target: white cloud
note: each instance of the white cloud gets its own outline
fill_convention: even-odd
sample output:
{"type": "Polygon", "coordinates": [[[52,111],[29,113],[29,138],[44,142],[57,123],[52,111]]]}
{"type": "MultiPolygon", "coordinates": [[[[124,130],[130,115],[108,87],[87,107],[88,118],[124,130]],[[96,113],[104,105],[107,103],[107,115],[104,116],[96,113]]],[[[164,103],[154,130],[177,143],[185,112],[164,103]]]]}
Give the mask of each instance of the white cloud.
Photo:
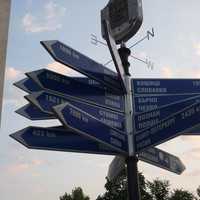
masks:
{"type": "Polygon", "coordinates": [[[31,162],[32,166],[39,166],[45,163],[45,161],[43,160],[37,159],[33,159],[31,162]]]}
{"type": "Polygon", "coordinates": [[[25,171],[33,169],[34,167],[38,167],[46,163],[45,162],[44,160],[34,159],[36,160],[33,160],[29,162],[24,162],[16,163],[7,167],[7,171],[12,174],[16,174],[25,172],[25,171]]]}
{"type": "Polygon", "coordinates": [[[61,22],[60,22],[63,16],[64,17],[66,12],[66,8],[60,6],[54,2],[53,1],[49,1],[48,3],[44,5],[43,10],[36,14],[28,12],[23,18],[22,20],[23,28],[24,28],[26,32],[30,32],[35,33],[49,31],[55,31],[63,27],[61,22]]]}
{"type": "Polygon", "coordinates": [[[81,74],[75,71],[64,65],[57,62],[54,62],[49,64],[48,63],[47,68],[57,73],[63,74],[69,76],[81,76],[81,74]]]}
{"type": "Polygon", "coordinates": [[[51,1],[47,3],[44,8],[45,8],[45,12],[46,12],[47,19],[52,19],[54,20],[55,18],[64,16],[66,11],[66,8],[64,8],[56,4],[55,2],[51,1]]]}
{"type": "Polygon", "coordinates": [[[28,169],[29,169],[29,165],[26,163],[21,163],[19,164],[18,164],[8,167],[8,171],[13,174],[19,173],[24,171],[28,169]]]}
{"type": "Polygon", "coordinates": [[[196,43],[198,44],[194,44],[195,51],[196,55],[200,56],[200,43],[196,43]]]}
{"type": "Polygon", "coordinates": [[[22,71],[16,69],[12,67],[7,67],[6,70],[6,79],[9,80],[13,80],[17,78],[24,73],[20,72],[22,71]]]}
{"type": "Polygon", "coordinates": [[[196,177],[200,176],[200,170],[193,170],[191,171],[186,173],[185,175],[187,176],[196,177]]]}
{"type": "Polygon", "coordinates": [[[164,66],[161,70],[162,76],[166,78],[170,78],[173,77],[173,73],[172,68],[168,66],[164,66]]]}
{"type": "Polygon", "coordinates": [[[200,141],[200,140],[199,136],[194,136],[190,135],[192,136],[181,136],[180,139],[185,142],[186,142],[192,146],[194,148],[195,147],[199,147],[200,141]]]}
{"type": "Polygon", "coordinates": [[[161,73],[162,77],[169,78],[200,78],[200,70],[196,68],[186,68],[188,69],[184,68],[178,68],[170,66],[163,66],[161,69],[161,73]]]}

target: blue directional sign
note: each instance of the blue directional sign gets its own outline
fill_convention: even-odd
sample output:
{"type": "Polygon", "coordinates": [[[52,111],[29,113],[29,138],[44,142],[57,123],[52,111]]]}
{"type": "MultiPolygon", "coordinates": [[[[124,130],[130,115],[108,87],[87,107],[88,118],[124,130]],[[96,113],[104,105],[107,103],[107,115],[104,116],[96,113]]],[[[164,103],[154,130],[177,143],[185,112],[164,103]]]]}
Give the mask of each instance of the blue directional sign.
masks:
{"type": "Polygon", "coordinates": [[[118,129],[125,132],[125,118],[124,114],[117,112],[112,111],[108,109],[103,108],[88,104],[80,101],[74,100],[73,99],[68,97],[63,97],[46,91],[42,91],[40,92],[32,93],[32,94],[25,96],[25,98],[41,110],[42,112],[47,113],[51,115],[55,115],[52,109],[53,106],[56,106],[65,102],[67,102],[71,103],[75,106],[80,108],[82,110],[92,115],[96,118],[100,120],[104,123],[108,125],[118,129]]]}
{"type": "Polygon", "coordinates": [[[109,126],[97,119],[95,117],[68,103],[64,103],[64,104],[54,107],[54,110],[57,115],[59,119],[63,124],[63,125],[84,136],[86,136],[92,139],[108,146],[109,147],[119,151],[119,153],[123,154],[127,154],[128,152],[128,146],[127,135],[124,133],[114,128],[109,126]]]}
{"type": "Polygon", "coordinates": [[[85,84],[77,79],[76,79],[59,74],[45,69],[40,70],[28,73],[26,75],[36,82],[39,86],[45,90],[51,91],[53,93],[58,94],[64,96],[70,96],[86,102],[92,104],[100,106],[119,111],[124,112],[124,96],[122,96],[116,93],[111,92],[105,89],[101,89],[96,87],[92,87],[92,85],[90,84],[85,84]]]}
{"type": "Polygon", "coordinates": [[[163,95],[176,94],[174,95],[181,94],[200,94],[200,79],[132,79],[132,86],[134,93],[136,96],[149,95],[149,94],[153,95],[163,95]]]}
{"type": "MultiPolygon", "coordinates": [[[[139,160],[158,167],[169,171],[175,173],[179,175],[185,170],[185,167],[181,160],[177,157],[164,151],[154,147],[149,147],[151,148],[146,149],[138,154],[138,156],[139,160]]],[[[115,156],[115,158],[114,158],[109,166],[108,174],[107,176],[111,181],[117,178],[122,172],[125,168],[125,158],[120,156],[115,156]]]]}
{"type": "Polygon", "coordinates": [[[194,96],[196,97],[189,98],[170,105],[161,107],[157,109],[147,112],[141,113],[134,115],[135,128],[136,132],[140,131],[141,130],[154,125],[158,123],[168,117],[191,105],[197,102],[200,102],[200,96],[194,96]]]}
{"type": "Polygon", "coordinates": [[[72,131],[68,131],[63,127],[52,127],[48,128],[40,127],[28,127],[26,128],[21,130],[16,132],[16,133],[10,135],[12,138],[24,145],[28,148],[33,149],[49,150],[58,151],[72,152],[85,153],[100,154],[111,155],[115,155],[119,152],[112,149],[111,149],[104,145],[97,142],[84,137],[77,134],[72,131]]]}
{"type": "Polygon", "coordinates": [[[49,41],[42,41],[41,43],[50,54],[56,61],[68,66],[69,67],[93,79],[101,83],[105,86],[112,89],[116,90],[121,91],[122,88],[120,84],[121,83],[118,77],[117,73],[114,72],[105,67],[101,64],[100,64],[86,56],[66,45],[56,40],[51,40],[49,41]]]}
{"type": "Polygon", "coordinates": [[[136,152],[140,152],[144,150],[146,148],[157,145],[164,142],[165,141],[175,137],[187,131],[188,132],[192,129],[199,125],[200,121],[200,103],[196,103],[194,104],[189,106],[185,108],[155,125],[141,131],[136,134],[134,139],[136,152]]]}
{"type": "Polygon", "coordinates": [[[16,113],[17,113],[31,120],[42,120],[55,119],[55,116],[47,113],[43,112],[35,106],[31,104],[28,104],[24,106],[16,111],[16,113]]]}
{"type": "Polygon", "coordinates": [[[89,85],[93,87],[97,87],[101,89],[104,89],[106,87],[102,85],[98,82],[93,79],[85,77],[74,77],[72,78],[79,82],[89,85]]]}
{"type": "Polygon", "coordinates": [[[25,78],[13,84],[15,85],[15,86],[23,90],[28,93],[40,91],[41,89],[38,84],[34,83],[36,82],[29,78],[25,78]]]}
{"type": "MultiPolygon", "coordinates": [[[[42,89],[36,82],[29,78],[25,78],[13,84],[14,85],[19,88],[23,90],[28,93],[41,91],[42,89]]],[[[72,78],[79,82],[90,85],[93,87],[97,87],[103,89],[104,87],[98,82],[92,79],[84,77],[74,77],[72,78]]]]}
{"type": "Polygon", "coordinates": [[[149,147],[151,148],[146,149],[143,151],[139,153],[139,159],[143,161],[156,166],[167,170],[173,172],[177,174],[181,174],[185,169],[185,167],[181,160],[177,157],[166,152],[157,148],[151,147],[153,148],[149,147]]]}
{"type": "Polygon", "coordinates": [[[196,95],[190,95],[192,94],[186,95],[179,94],[177,95],[153,95],[135,96],[134,94],[134,103],[133,107],[135,108],[135,113],[138,113],[145,112],[157,109],[163,106],[171,105],[171,104],[180,102],[181,101],[197,96],[199,95],[194,94],[196,95]]]}

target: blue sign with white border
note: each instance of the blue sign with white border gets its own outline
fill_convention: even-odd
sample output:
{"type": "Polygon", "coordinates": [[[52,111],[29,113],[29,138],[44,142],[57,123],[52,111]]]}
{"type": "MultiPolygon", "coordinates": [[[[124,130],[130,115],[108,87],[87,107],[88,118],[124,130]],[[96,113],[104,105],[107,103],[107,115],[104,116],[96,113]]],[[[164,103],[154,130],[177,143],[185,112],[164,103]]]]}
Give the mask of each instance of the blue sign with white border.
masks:
{"type": "Polygon", "coordinates": [[[145,151],[140,152],[138,156],[139,156],[139,160],[141,160],[148,163],[163,169],[165,169],[169,171],[173,172],[180,175],[185,169],[185,167],[181,160],[177,157],[164,151],[154,147],[150,147],[150,148],[143,150],[145,151]]]}
{"type": "Polygon", "coordinates": [[[47,113],[43,112],[35,106],[31,104],[28,104],[15,111],[17,113],[20,115],[24,116],[24,117],[29,119],[32,120],[44,120],[55,119],[55,116],[47,113]]]}
{"type": "Polygon", "coordinates": [[[135,113],[138,113],[145,112],[157,109],[163,106],[171,105],[171,104],[180,102],[181,101],[197,96],[199,95],[184,95],[178,94],[176,95],[165,95],[161,96],[157,95],[152,95],[138,96],[134,96],[134,101],[133,99],[134,104],[133,105],[135,109],[135,113]]]}
{"type": "Polygon", "coordinates": [[[43,112],[53,115],[54,115],[52,108],[53,107],[66,102],[72,103],[75,106],[86,112],[91,115],[100,120],[104,123],[110,126],[118,129],[125,132],[125,117],[123,113],[111,111],[111,110],[100,107],[93,105],[92,105],[79,101],[73,99],[68,97],[63,97],[46,91],[42,91],[40,92],[33,93],[24,97],[26,98],[26,99],[36,106],[43,112]]]}
{"type": "Polygon", "coordinates": [[[25,78],[13,84],[15,85],[15,86],[23,90],[28,93],[37,92],[43,89],[41,88],[40,88],[38,84],[34,83],[36,82],[29,78],[25,78]]]}
{"type": "MultiPolygon", "coordinates": [[[[139,160],[158,167],[162,169],[164,169],[177,174],[179,175],[182,174],[185,169],[185,167],[182,161],[177,157],[164,151],[154,147],[149,147],[151,148],[146,149],[138,154],[138,158],[139,160]]],[[[111,181],[116,179],[125,169],[125,157],[117,156],[115,156],[115,157],[110,164],[107,176],[111,181]]]]}
{"type": "Polygon", "coordinates": [[[132,79],[132,87],[135,96],[150,95],[163,95],[176,94],[174,95],[181,94],[191,94],[189,95],[195,94],[199,95],[200,93],[200,79],[132,79]]]}
{"type": "Polygon", "coordinates": [[[109,126],[97,119],[93,116],[72,105],[73,104],[65,103],[64,104],[57,106],[56,105],[53,109],[61,122],[63,123],[63,125],[72,130],[84,136],[86,136],[92,139],[108,146],[114,149],[119,151],[119,153],[126,154],[128,153],[128,146],[127,135],[124,133],[114,128],[109,126]]]}
{"type": "Polygon", "coordinates": [[[196,103],[194,104],[189,106],[183,109],[171,116],[166,119],[161,121],[157,124],[141,131],[137,133],[134,137],[135,147],[136,152],[140,152],[149,147],[157,145],[162,143],[179,135],[187,131],[188,133],[192,129],[199,125],[200,121],[200,103],[196,103]]]}
{"type": "Polygon", "coordinates": [[[136,132],[137,132],[148,127],[150,127],[158,123],[166,118],[191,105],[197,102],[200,102],[200,96],[194,96],[196,97],[189,98],[185,100],[179,101],[178,103],[174,103],[170,105],[164,106],[154,110],[147,112],[141,113],[134,115],[135,128],[136,132]]]}
{"type": "MultiPolygon", "coordinates": [[[[28,93],[41,91],[42,89],[35,81],[28,77],[26,78],[25,78],[13,84],[14,85],[19,88],[23,90],[28,93]]],[[[104,89],[104,87],[98,82],[92,79],[84,77],[74,77],[72,78],[81,83],[82,83],[90,85],[93,87],[97,87],[101,89],[104,89]]]]}
{"type": "Polygon", "coordinates": [[[58,151],[72,152],[83,153],[99,154],[108,155],[114,155],[118,154],[118,151],[113,150],[102,144],[84,137],[77,134],[72,131],[67,130],[63,127],[51,127],[47,128],[41,127],[31,127],[31,126],[16,132],[10,135],[11,137],[22,144],[28,148],[33,149],[47,150],[58,151]]]}
{"type": "Polygon", "coordinates": [[[55,40],[50,40],[48,41],[42,41],[41,43],[44,47],[56,61],[61,63],[85,75],[99,82],[107,87],[115,90],[122,91],[121,81],[120,80],[117,73],[114,72],[109,69],[86,56],[79,52],[64,44],[59,41],[55,40]]]}
{"type": "Polygon", "coordinates": [[[41,69],[43,70],[39,70],[27,73],[28,78],[29,77],[37,83],[43,90],[47,90],[52,92],[53,93],[64,96],[70,96],[86,102],[92,104],[104,107],[122,112],[124,112],[124,96],[116,93],[111,92],[105,89],[101,89],[96,87],[92,87],[91,85],[80,82],[76,79],[59,74],[45,69],[41,69]]]}

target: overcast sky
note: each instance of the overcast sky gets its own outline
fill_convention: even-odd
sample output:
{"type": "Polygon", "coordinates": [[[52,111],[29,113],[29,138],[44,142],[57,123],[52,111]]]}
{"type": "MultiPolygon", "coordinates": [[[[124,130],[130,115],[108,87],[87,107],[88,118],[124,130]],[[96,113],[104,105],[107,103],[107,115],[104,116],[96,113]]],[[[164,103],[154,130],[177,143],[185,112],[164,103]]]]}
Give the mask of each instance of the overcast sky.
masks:
{"type": "MultiPolygon", "coordinates": [[[[105,177],[110,163],[113,158],[112,156],[97,156],[93,155],[61,152],[30,150],[10,138],[9,134],[31,125],[48,126],[60,123],[57,121],[33,122],[18,115],[14,111],[27,103],[22,97],[27,94],[12,86],[13,83],[25,77],[24,73],[38,69],[46,68],[68,74],[74,73],[66,67],[56,63],[41,46],[39,42],[43,40],[57,39],[99,62],[104,64],[111,58],[107,49],[103,45],[95,46],[90,43],[91,34],[95,34],[101,41],[100,16],[100,10],[107,4],[107,0],[72,0],[62,0],[58,1],[48,0],[23,0],[19,2],[13,0],[11,11],[6,76],[5,83],[2,122],[0,133],[0,194],[2,200],[8,200],[12,199],[19,200],[41,200],[45,199],[54,200],[66,192],[70,192],[76,186],[81,186],[84,190],[93,200],[99,194],[104,192],[105,177]]],[[[144,21],[142,27],[136,36],[126,44],[130,46],[146,35],[146,31],[154,27],[155,37],[143,42],[132,49],[132,55],[142,59],[148,59],[154,63],[154,67],[151,71],[145,64],[130,58],[132,77],[187,78],[200,78],[200,28],[199,23],[200,15],[199,10],[200,4],[198,0],[187,1],[183,0],[168,1],[152,0],[143,0],[144,21]]],[[[157,177],[170,180],[172,187],[186,188],[194,192],[200,182],[200,139],[196,137],[182,137],[171,140],[159,147],[181,158],[186,166],[185,172],[180,176],[171,173],[141,162],[139,164],[139,170],[144,173],[145,177],[151,180],[157,177]]],[[[109,68],[115,70],[113,64],[109,64],[109,68]]]]}

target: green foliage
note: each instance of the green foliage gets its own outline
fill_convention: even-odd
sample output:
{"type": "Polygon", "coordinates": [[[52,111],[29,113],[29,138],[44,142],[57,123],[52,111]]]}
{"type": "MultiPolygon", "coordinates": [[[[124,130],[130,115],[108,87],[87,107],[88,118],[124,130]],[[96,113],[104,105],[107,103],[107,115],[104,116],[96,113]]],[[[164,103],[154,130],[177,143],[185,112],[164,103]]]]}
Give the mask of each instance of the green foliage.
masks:
{"type": "MultiPolygon", "coordinates": [[[[118,178],[113,181],[109,181],[106,177],[107,182],[105,185],[106,192],[101,196],[99,196],[98,195],[97,200],[127,200],[128,196],[127,191],[127,177],[125,169],[118,177],[118,178]]],[[[147,184],[145,178],[142,173],[139,173],[139,177],[140,187],[141,196],[142,200],[154,200],[150,197],[152,196],[147,192],[147,184]]]]}
{"type": "Polygon", "coordinates": [[[196,191],[199,198],[200,198],[200,186],[199,186],[196,191]]]}
{"type": "Polygon", "coordinates": [[[150,194],[148,191],[148,186],[144,176],[142,173],[139,173],[139,183],[141,196],[141,200],[153,200],[152,196],[150,194]]]}
{"type": "Polygon", "coordinates": [[[89,200],[90,198],[84,194],[82,188],[78,187],[76,188],[73,190],[72,189],[72,194],[69,194],[65,193],[62,197],[61,195],[60,200],[89,200]]]}
{"type": "Polygon", "coordinates": [[[173,191],[171,196],[170,199],[171,200],[194,200],[196,199],[194,195],[191,193],[185,190],[179,189],[177,189],[173,191]]]}
{"type": "Polygon", "coordinates": [[[63,200],[72,200],[72,199],[71,195],[70,195],[66,193],[58,199],[63,200]]]}
{"type": "MultiPolygon", "coordinates": [[[[195,197],[192,193],[186,190],[180,189],[176,189],[171,192],[170,190],[170,186],[169,181],[165,180],[156,179],[151,182],[146,180],[143,174],[139,172],[139,183],[141,196],[141,200],[200,200],[200,185],[197,189],[197,194],[199,198],[199,199],[195,197]]],[[[124,170],[114,181],[110,181],[106,178],[107,181],[105,185],[106,192],[102,195],[99,195],[96,200],[126,200],[128,199],[127,190],[127,179],[126,170],[124,170]]],[[[90,200],[90,198],[84,194],[82,188],[78,187],[73,190],[71,194],[69,194],[65,193],[64,195],[60,197],[60,200],[90,200]]]]}
{"type": "Polygon", "coordinates": [[[148,188],[150,191],[151,196],[153,199],[154,200],[165,200],[169,199],[169,181],[164,180],[164,181],[157,179],[152,182],[148,182],[148,188]]]}
{"type": "Polygon", "coordinates": [[[106,191],[104,195],[100,196],[97,197],[97,200],[127,200],[127,179],[125,171],[125,169],[118,178],[113,181],[109,181],[108,177],[107,179],[106,177],[107,183],[106,182],[105,187],[106,191]]]}
{"type": "MultiPolygon", "coordinates": [[[[186,190],[181,190],[177,189],[172,192],[170,192],[170,185],[169,181],[165,180],[156,179],[151,182],[146,180],[143,174],[139,172],[139,181],[140,185],[141,200],[197,200],[193,194],[186,190]]],[[[113,181],[109,181],[106,177],[107,181],[105,185],[106,192],[101,196],[99,195],[96,200],[127,200],[127,180],[126,171],[124,170],[117,178],[117,179],[113,181]]],[[[197,190],[197,193],[200,194],[200,186],[197,190]]]]}

